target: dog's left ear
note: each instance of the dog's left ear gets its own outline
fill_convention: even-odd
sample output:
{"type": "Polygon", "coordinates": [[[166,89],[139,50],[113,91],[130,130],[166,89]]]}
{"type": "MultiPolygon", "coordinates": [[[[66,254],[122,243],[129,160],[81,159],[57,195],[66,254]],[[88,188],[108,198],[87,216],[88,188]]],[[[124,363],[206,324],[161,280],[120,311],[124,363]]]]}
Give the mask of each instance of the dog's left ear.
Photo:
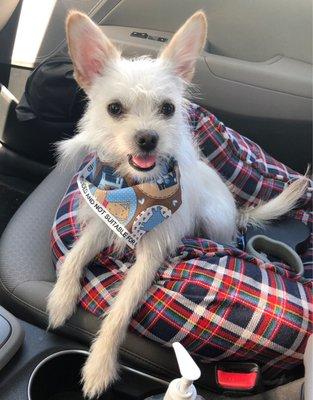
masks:
{"type": "Polygon", "coordinates": [[[204,12],[198,11],[189,18],[182,27],[178,30],[169,43],[161,53],[160,57],[169,61],[173,64],[176,74],[178,75],[186,81],[191,81],[194,73],[195,65],[197,58],[205,45],[207,34],[207,20],[204,12]]]}

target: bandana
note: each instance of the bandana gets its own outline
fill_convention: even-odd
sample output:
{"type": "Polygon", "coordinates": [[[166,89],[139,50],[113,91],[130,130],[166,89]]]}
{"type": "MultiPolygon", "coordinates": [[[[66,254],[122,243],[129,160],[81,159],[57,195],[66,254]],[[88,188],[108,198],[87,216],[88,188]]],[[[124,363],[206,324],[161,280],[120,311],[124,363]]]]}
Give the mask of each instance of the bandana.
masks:
{"type": "Polygon", "coordinates": [[[95,155],[91,160],[78,175],[77,180],[79,189],[84,199],[92,209],[119,237],[124,239],[129,247],[133,249],[144,234],[150,231],[169,217],[178,210],[182,202],[181,198],[180,175],[178,166],[176,161],[172,159],[169,163],[165,165],[162,175],[157,179],[142,183],[134,182],[129,176],[121,177],[113,167],[100,161],[95,155]]]}

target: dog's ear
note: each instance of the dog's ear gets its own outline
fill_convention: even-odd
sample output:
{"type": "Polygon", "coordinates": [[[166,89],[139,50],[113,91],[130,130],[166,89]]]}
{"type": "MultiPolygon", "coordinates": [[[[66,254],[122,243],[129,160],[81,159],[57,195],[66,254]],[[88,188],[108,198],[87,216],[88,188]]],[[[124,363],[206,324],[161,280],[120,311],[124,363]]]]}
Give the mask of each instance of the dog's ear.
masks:
{"type": "Polygon", "coordinates": [[[74,68],[74,76],[80,86],[88,92],[88,91],[96,76],[100,75],[104,72],[106,63],[110,60],[120,57],[120,53],[96,24],[86,15],[78,11],[70,11],[66,21],[66,29],[69,52],[73,62],[74,68]]]}
{"type": "Polygon", "coordinates": [[[169,61],[173,64],[177,75],[178,75],[186,81],[191,81],[194,73],[195,65],[197,59],[206,42],[207,30],[207,20],[204,12],[198,11],[189,18],[174,35],[170,42],[161,53],[160,57],[169,61]]]}

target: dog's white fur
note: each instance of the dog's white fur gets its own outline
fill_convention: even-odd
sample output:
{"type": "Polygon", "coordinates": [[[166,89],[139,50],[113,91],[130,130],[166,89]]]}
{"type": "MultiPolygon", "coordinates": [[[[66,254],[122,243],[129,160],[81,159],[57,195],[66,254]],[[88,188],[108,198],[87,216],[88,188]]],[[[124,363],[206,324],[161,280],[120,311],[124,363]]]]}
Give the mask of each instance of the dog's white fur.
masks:
{"type": "MultiPolygon", "coordinates": [[[[146,129],[157,131],[160,137],[156,152],[158,161],[173,157],[177,160],[181,172],[182,206],[174,215],[152,231],[143,236],[136,249],[136,261],[130,269],[108,314],[103,321],[100,329],[91,347],[91,352],[82,372],[84,394],[89,398],[97,396],[117,378],[118,370],[117,356],[119,348],[124,339],[129,322],[145,292],[151,285],[158,269],[168,255],[176,249],[184,236],[193,234],[199,229],[212,239],[222,243],[232,243],[236,233],[238,220],[245,224],[251,219],[256,223],[275,218],[289,211],[294,205],[303,191],[304,183],[293,183],[286,191],[271,202],[254,209],[238,212],[233,196],[218,174],[201,160],[197,146],[193,142],[189,127],[186,122],[184,92],[193,75],[196,60],[205,43],[207,27],[205,15],[200,11],[193,15],[180,29],[156,61],[147,57],[130,60],[121,58],[120,53],[95,24],[86,15],[72,11],[67,20],[68,42],[77,81],[85,90],[89,98],[89,105],[79,125],[79,132],[75,137],[60,144],[59,149],[62,168],[69,162],[74,163],[84,154],[96,151],[100,159],[115,165],[121,175],[130,174],[140,181],[157,177],[160,172],[159,162],[151,172],[139,172],[133,169],[128,162],[128,155],[138,152],[134,138],[136,131],[146,129]],[[127,110],[125,117],[119,119],[113,118],[107,113],[107,105],[114,100],[120,100],[127,110]],[[164,118],[159,112],[159,106],[164,100],[171,101],[177,109],[171,118],[164,118]]],[[[80,237],[67,254],[54,288],[48,299],[50,327],[55,328],[63,324],[74,312],[81,290],[80,280],[85,266],[104,248],[112,244],[122,251],[125,245],[83,201],[79,210],[78,217],[85,225],[80,237]]]]}

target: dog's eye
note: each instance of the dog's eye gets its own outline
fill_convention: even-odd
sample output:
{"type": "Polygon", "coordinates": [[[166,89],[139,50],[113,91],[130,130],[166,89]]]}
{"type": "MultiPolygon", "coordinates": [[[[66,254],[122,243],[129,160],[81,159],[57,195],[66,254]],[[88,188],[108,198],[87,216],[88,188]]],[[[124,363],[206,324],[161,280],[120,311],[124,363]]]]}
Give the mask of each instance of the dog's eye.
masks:
{"type": "Polygon", "coordinates": [[[169,117],[173,115],[175,111],[175,105],[169,102],[164,102],[161,106],[160,111],[164,116],[169,117]]]}
{"type": "Polygon", "coordinates": [[[122,104],[119,102],[113,102],[108,105],[108,111],[111,116],[115,117],[122,116],[120,115],[124,112],[122,104]]]}

